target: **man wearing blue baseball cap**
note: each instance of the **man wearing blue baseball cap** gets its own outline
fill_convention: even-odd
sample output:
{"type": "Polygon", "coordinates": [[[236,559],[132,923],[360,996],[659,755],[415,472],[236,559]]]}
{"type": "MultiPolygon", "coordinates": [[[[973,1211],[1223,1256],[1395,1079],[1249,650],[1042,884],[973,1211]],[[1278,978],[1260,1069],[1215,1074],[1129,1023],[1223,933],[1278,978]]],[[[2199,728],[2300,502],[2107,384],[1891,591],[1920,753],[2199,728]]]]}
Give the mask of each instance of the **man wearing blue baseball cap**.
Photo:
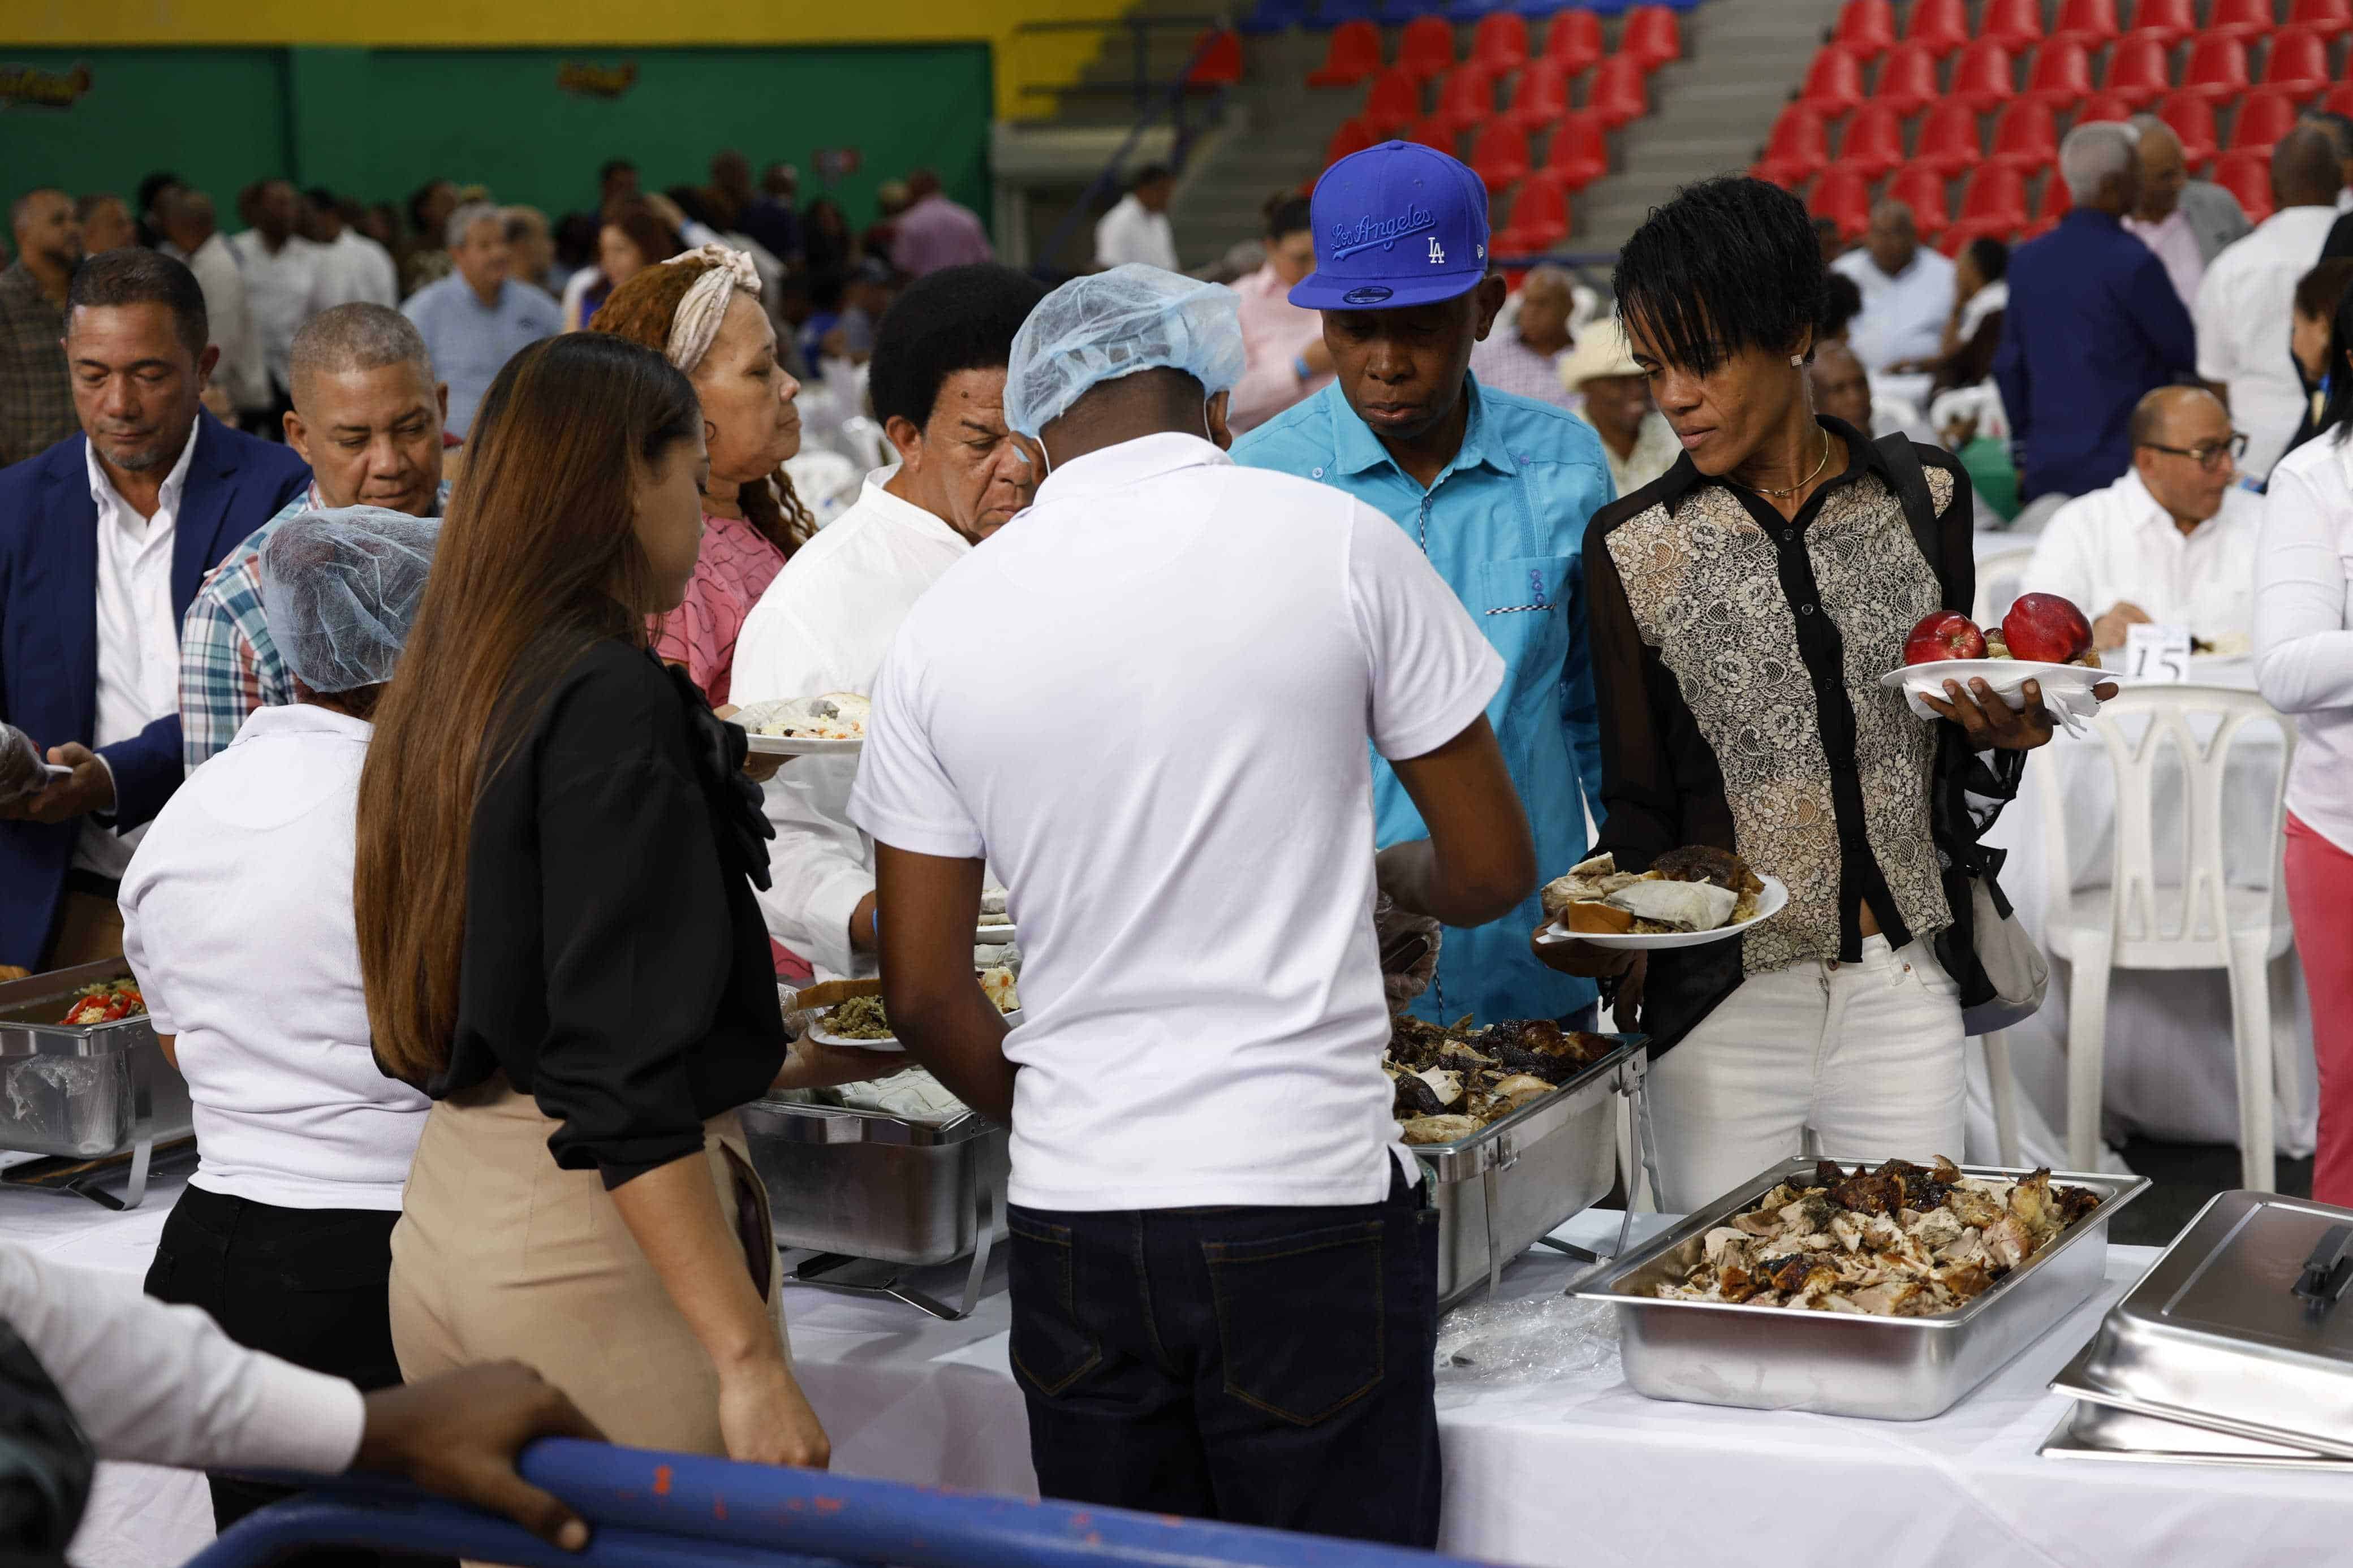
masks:
{"type": "MultiPolygon", "coordinates": [[[[1457,594],[1507,665],[1508,676],[1486,710],[1530,819],[1542,881],[1561,876],[1588,853],[1586,795],[1598,799],[1601,782],[1596,710],[1587,649],[1580,543],[1588,520],[1615,492],[1594,430],[1562,408],[1482,386],[1468,368],[1473,344],[1487,336],[1507,289],[1489,269],[1486,195],[1480,178],[1457,160],[1420,144],[1390,142],[1339,161],[1318,181],[1310,205],[1317,268],[1288,294],[1292,303],[1321,311],[1336,381],[1243,437],[1231,451],[1238,463],[1303,476],[1346,491],[1398,523],[1457,594]]],[[[1534,958],[1527,938],[1545,918],[1534,893],[1505,918],[1473,930],[1447,931],[1435,979],[1412,1007],[1429,1020],[1552,1017],[1589,1028],[1597,993],[1589,984],[1551,972],[1534,958]]],[[[1383,848],[1423,837],[1428,830],[1393,771],[1376,758],[1377,836],[1383,848]]]]}

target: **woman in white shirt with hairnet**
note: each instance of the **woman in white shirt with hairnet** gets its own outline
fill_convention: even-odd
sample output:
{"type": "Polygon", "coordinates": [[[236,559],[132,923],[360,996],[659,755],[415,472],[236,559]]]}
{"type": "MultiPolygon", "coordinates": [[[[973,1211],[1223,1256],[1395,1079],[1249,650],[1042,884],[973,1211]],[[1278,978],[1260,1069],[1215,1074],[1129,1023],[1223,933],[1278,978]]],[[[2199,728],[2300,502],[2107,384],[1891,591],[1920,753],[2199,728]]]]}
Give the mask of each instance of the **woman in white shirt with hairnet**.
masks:
{"type": "MultiPolygon", "coordinates": [[[[121,886],[125,949],[166,1050],[188,1081],[201,1163],[165,1224],[145,1286],[151,1297],[205,1309],[236,1342],[370,1390],[400,1383],[386,1312],[391,1235],[428,1100],[377,1068],[370,1047],[352,896],[356,795],[375,710],[422,594],[440,523],[368,507],[304,513],[281,525],[260,557],[261,591],[271,636],[295,681],[296,702],[255,712],[227,748],[195,771],[152,825],[121,886]]],[[[217,1477],[210,1483],[220,1529],[284,1492],[217,1477]]]]}

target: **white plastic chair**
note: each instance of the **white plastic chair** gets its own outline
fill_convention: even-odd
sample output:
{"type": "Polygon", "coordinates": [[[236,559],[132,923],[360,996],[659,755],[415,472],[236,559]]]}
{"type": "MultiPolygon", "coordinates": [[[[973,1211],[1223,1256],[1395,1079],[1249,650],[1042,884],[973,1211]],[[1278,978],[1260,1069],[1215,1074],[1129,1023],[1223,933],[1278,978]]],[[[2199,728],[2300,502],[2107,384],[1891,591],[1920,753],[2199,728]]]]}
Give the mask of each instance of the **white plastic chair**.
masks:
{"type": "Polygon", "coordinates": [[[896,453],[890,446],[881,426],[872,419],[860,414],[845,419],[840,427],[840,434],[850,456],[860,465],[861,474],[893,465],[899,460],[896,453]]]}
{"type": "Polygon", "coordinates": [[[2019,594],[2022,575],[2034,552],[2031,545],[1997,552],[1976,563],[1977,591],[1971,616],[1980,628],[1997,628],[2019,594]]]}
{"type": "Polygon", "coordinates": [[[2068,1148],[2073,1168],[2095,1171],[2101,1144],[2106,1004],[2111,969],[2225,970],[2230,979],[2243,1184],[2265,1192],[2274,1187],[2274,1067],[2268,966],[2289,952],[2293,936],[2280,868],[2284,822],[2284,786],[2295,742],[2293,729],[2257,694],[2217,687],[2167,686],[2126,689],[2090,721],[2110,764],[2116,804],[2115,852],[2106,885],[2073,889],[2066,838],[2064,791],[2057,758],[2048,752],[2031,762],[2043,796],[2044,849],[2052,880],[2045,939],[2052,952],[2073,963],[2068,1017],[2068,1148]],[[2223,848],[2224,781],[2233,747],[2250,722],[2274,727],[2280,733],[2279,778],[2271,810],[2268,889],[2230,886],[2223,848]],[[2184,802],[2179,886],[2159,882],[2154,810],[2160,764],[2168,752],[2178,757],[2184,802]],[[2137,738],[2123,727],[2127,720],[2147,721],[2137,738]],[[2213,721],[2211,737],[2199,739],[2200,721],[2213,721]]]}

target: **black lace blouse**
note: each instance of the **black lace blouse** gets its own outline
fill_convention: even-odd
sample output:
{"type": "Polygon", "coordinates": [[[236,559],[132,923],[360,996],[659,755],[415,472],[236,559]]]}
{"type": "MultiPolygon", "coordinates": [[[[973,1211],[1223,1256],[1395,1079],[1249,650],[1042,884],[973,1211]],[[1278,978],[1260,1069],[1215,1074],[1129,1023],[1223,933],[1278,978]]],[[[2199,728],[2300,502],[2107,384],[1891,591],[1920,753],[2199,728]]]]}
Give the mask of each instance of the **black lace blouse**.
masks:
{"type": "Polygon", "coordinates": [[[425,1087],[435,1099],[480,1085],[499,1072],[561,1125],[548,1143],[559,1166],[599,1170],[607,1189],[703,1147],[705,1121],[761,1096],[778,1072],[786,1048],[767,938],[752,890],[767,878],[759,789],[742,774],[743,731],[716,719],[687,679],[640,650],[613,639],[591,646],[561,678],[522,747],[482,792],[472,823],[458,1028],[448,1070],[425,1087]]]}

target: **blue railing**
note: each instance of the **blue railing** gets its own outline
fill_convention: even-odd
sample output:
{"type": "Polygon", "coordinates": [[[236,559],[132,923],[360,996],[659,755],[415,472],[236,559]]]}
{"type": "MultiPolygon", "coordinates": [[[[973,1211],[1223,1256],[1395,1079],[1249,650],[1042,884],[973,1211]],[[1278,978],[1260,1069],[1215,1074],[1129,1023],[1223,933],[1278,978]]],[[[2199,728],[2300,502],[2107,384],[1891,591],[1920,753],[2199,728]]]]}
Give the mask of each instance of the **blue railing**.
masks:
{"type": "Polygon", "coordinates": [[[187,1568],[255,1568],[297,1548],[340,1547],[459,1557],[536,1568],[810,1568],[819,1564],[894,1564],[908,1568],[1445,1568],[1461,1561],[1382,1545],[1071,1504],[948,1493],[897,1483],[554,1438],[536,1443],[522,1456],[522,1474],[578,1511],[594,1531],[586,1551],[567,1553],[503,1519],[430,1498],[406,1486],[347,1478],[304,1483],[316,1489],[248,1517],[187,1563],[187,1568]]]}

